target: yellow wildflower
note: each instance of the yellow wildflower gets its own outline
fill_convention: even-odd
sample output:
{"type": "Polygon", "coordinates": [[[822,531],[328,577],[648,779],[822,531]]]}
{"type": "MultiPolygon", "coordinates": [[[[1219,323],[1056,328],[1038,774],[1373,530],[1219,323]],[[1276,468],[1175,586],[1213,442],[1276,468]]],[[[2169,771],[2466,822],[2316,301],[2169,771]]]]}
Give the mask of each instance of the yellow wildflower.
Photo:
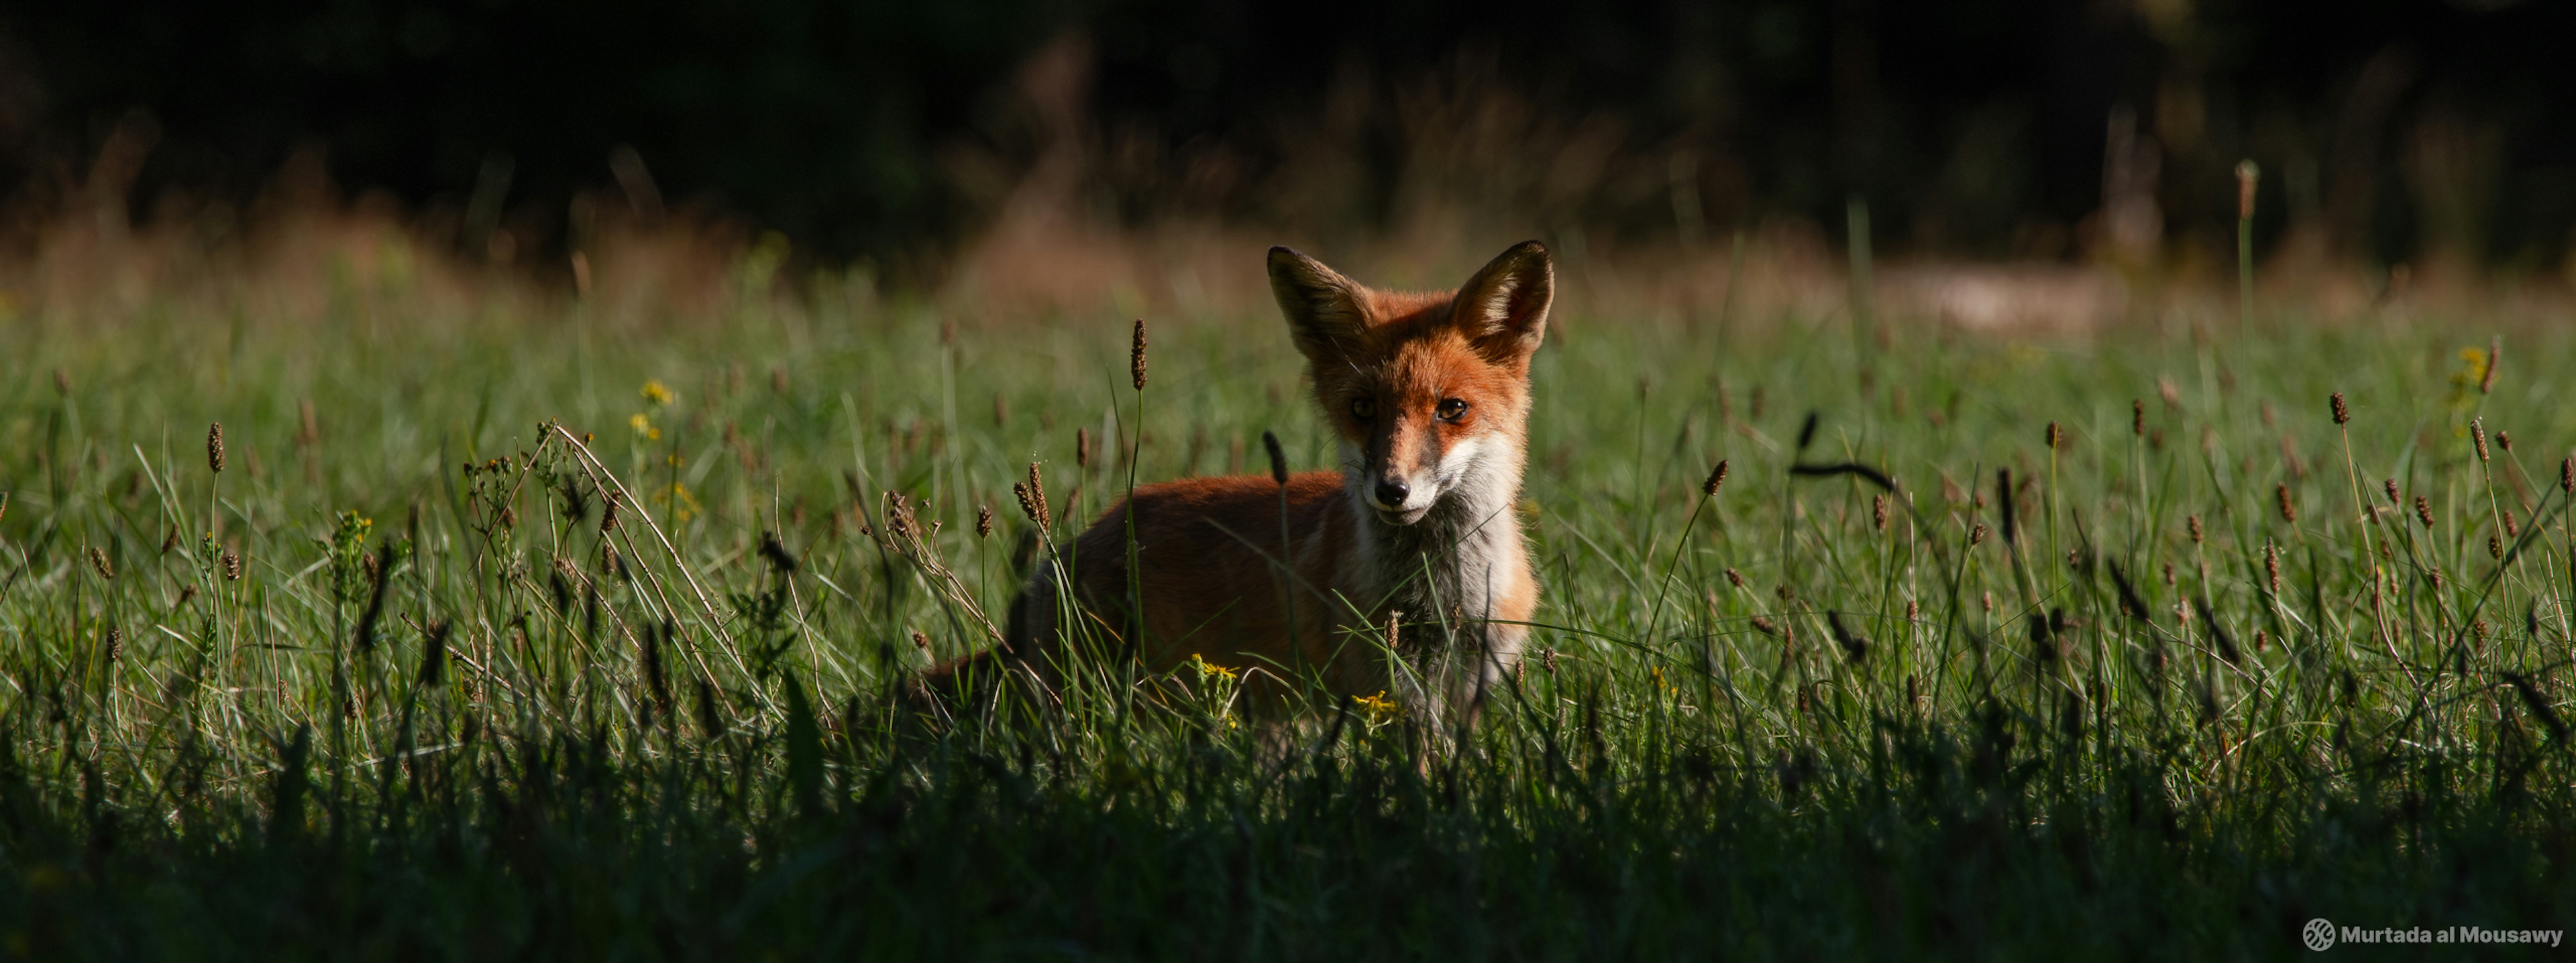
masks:
{"type": "Polygon", "coordinates": [[[1235,670],[1222,666],[1206,662],[1202,656],[1194,654],[1192,658],[1192,663],[1202,681],[1215,677],[1220,677],[1230,681],[1238,678],[1235,670]]]}
{"type": "Polygon", "coordinates": [[[640,390],[640,394],[647,404],[656,407],[669,405],[675,400],[675,396],[664,384],[657,380],[647,380],[640,390]]]}
{"type": "Polygon", "coordinates": [[[673,520],[680,522],[689,521],[705,510],[685,485],[675,482],[666,489],[656,489],[650,497],[662,505],[673,520]]]}
{"type": "Polygon", "coordinates": [[[1354,696],[1353,699],[1371,724],[1378,724],[1392,719],[1398,711],[1398,706],[1381,690],[1378,694],[1367,696],[1354,696]]]}

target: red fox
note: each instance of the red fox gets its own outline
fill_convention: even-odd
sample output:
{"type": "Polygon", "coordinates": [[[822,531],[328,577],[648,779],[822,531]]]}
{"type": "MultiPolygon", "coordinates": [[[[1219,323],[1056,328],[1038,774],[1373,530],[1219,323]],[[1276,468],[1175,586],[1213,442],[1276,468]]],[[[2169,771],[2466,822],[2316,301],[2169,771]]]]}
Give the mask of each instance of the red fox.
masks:
{"type": "Polygon", "coordinates": [[[921,680],[929,693],[976,700],[1006,673],[1050,694],[1092,652],[1135,658],[1149,671],[1169,671],[1196,657],[1245,677],[1247,698],[1272,704],[1310,684],[1341,698],[1385,698],[1420,716],[1464,724],[1519,660],[1538,594],[1516,514],[1526,457],[1531,361],[1542,340],[1553,291],[1552,261],[1543,245],[1530,240],[1503,252],[1454,293],[1401,293],[1366,288],[1296,250],[1274,246],[1267,256],[1272,291],[1311,373],[1315,401],[1340,442],[1341,471],[1186,479],[1140,487],[1063,550],[1046,554],[1012,606],[999,648],[932,668],[921,680]],[[1088,648],[1070,644],[1085,633],[1097,642],[1088,648]]]}

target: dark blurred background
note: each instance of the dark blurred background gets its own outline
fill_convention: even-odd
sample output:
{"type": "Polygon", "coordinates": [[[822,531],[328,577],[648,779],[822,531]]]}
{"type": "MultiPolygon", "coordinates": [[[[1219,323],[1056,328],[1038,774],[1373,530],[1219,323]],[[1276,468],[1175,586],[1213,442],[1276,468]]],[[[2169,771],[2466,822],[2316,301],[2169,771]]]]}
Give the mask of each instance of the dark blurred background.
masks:
{"type": "Polygon", "coordinates": [[[128,213],[139,223],[184,203],[249,203],[302,157],[342,192],[382,191],[454,233],[507,222],[530,251],[576,246],[583,193],[708,211],[792,238],[803,254],[927,266],[987,224],[1031,178],[1055,177],[1089,215],[1124,225],[1192,218],[1318,235],[1384,230],[1427,207],[1487,209],[1605,243],[1700,242],[1784,218],[1839,237],[1852,198],[1868,203],[1881,245],[1948,256],[2069,260],[2128,255],[2232,263],[2237,161],[2261,162],[2265,249],[2382,265],[2438,254],[2498,271],[2563,271],[2576,212],[2576,5],[2525,0],[2350,0],[2262,3],[2179,0],[1715,0],[1699,3],[1356,3],[731,0],[110,2],[10,4],[0,15],[0,183],[20,210],[39,210],[100,176],[130,178],[128,213]]]}

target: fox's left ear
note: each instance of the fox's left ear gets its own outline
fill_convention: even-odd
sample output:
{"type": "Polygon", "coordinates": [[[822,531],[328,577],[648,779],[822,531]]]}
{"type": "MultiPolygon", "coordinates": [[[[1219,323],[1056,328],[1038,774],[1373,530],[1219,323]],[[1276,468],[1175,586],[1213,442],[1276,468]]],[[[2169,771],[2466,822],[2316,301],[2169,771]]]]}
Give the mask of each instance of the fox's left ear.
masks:
{"type": "Polygon", "coordinates": [[[1553,271],[1549,253],[1541,242],[1532,239],[1511,247],[1485,266],[1459,290],[1453,303],[1453,318],[1482,354],[1497,362],[1525,360],[1540,346],[1553,293],[1553,271]]]}

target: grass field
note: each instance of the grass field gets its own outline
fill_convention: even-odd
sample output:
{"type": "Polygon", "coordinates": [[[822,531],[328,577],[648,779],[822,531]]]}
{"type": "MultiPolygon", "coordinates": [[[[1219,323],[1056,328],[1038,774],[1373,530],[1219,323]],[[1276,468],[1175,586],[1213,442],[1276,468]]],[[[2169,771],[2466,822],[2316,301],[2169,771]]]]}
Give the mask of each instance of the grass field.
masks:
{"type": "Polygon", "coordinates": [[[570,303],[443,313],[392,290],[351,290],[318,327],[180,301],[105,320],[23,316],[0,332],[0,951],[30,957],[784,957],[2217,958],[2293,956],[2310,917],[2358,927],[2566,928],[2576,917],[2568,691],[2575,593],[2561,461],[2576,440],[2569,333],[2510,331],[2494,372],[2477,317],[2332,324],[2136,323],[2076,341],[1967,336],[1895,318],[1875,343],[1835,316],[1667,323],[1561,312],[1539,359],[1525,520],[1545,590],[1531,661],[1460,750],[1434,755],[1365,705],[1272,731],[1230,712],[1222,677],[1080,691],[1062,715],[923,735],[895,715],[894,680],[935,658],[982,647],[1027,530],[1009,488],[1039,461],[1062,536],[1110,505],[1133,469],[1140,479],[1265,468],[1259,433],[1276,429],[1300,469],[1332,458],[1274,316],[1154,318],[1151,386],[1128,388],[1126,316],[944,325],[938,311],[836,299],[749,300],[686,330],[613,330],[570,303]],[[892,495],[912,507],[916,540],[886,515],[892,495]],[[1731,472],[1713,499],[1700,486],[1721,457],[1731,472]]]}

